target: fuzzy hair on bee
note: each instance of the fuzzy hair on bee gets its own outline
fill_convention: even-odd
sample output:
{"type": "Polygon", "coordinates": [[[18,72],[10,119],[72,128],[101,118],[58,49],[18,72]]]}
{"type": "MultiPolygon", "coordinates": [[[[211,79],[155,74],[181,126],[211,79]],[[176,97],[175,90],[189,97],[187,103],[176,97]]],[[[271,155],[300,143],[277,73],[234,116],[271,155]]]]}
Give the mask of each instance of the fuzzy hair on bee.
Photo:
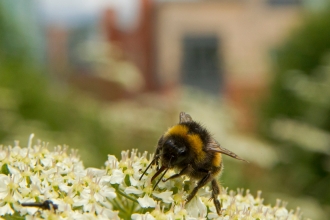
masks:
{"type": "Polygon", "coordinates": [[[181,112],[179,118],[179,123],[169,128],[160,138],[157,145],[155,154],[153,159],[142,174],[140,178],[140,181],[147,171],[152,165],[156,165],[157,172],[152,176],[151,181],[161,174],[162,174],[152,189],[155,189],[160,181],[166,182],[166,181],[185,175],[193,179],[198,181],[195,187],[186,198],[186,204],[189,203],[196,194],[200,188],[211,182],[212,195],[211,195],[218,215],[221,215],[221,204],[217,197],[220,193],[220,186],[217,180],[223,168],[222,154],[232,157],[239,160],[246,161],[234,153],[222,147],[200,123],[194,121],[190,115],[183,112],[181,112]],[[174,168],[179,170],[179,173],[173,175],[166,179],[163,178],[167,171],[174,168]]]}

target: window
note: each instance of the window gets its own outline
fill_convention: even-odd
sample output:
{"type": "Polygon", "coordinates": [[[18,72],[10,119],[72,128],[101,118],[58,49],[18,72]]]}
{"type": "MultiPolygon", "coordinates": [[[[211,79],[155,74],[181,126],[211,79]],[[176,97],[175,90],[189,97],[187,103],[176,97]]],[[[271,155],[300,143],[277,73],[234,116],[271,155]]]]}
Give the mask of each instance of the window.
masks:
{"type": "Polygon", "coordinates": [[[299,5],[301,4],[301,0],[267,0],[268,4],[275,6],[288,5],[288,6],[291,5],[299,5]]]}
{"type": "Polygon", "coordinates": [[[195,87],[214,94],[219,94],[221,85],[220,64],[218,49],[219,48],[217,36],[186,36],[183,40],[183,60],[182,69],[183,75],[182,80],[184,84],[195,87]]]}

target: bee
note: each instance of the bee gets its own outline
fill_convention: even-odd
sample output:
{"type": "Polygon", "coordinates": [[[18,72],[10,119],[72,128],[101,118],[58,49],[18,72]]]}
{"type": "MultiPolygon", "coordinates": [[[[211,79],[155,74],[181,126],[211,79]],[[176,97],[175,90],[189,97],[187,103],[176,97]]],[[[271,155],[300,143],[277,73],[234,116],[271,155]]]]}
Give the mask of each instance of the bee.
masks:
{"type": "Polygon", "coordinates": [[[246,161],[238,156],[234,153],[222,147],[202,125],[194,121],[190,115],[183,112],[181,112],[179,118],[179,124],[175,125],[167,130],[163,136],[159,139],[153,159],[142,174],[139,180],[141,180],[151,166],[156,164],[157,168],[156,173],[152,176],[151,181],[153,180],[162,173],[161,176],[152,189],[155,189],[158,184],[161,180],[164,182],[185,175],[195,180],[198,180],[197,184],[185,200],[187,205],[196,194],[200,188],[211,182],[212,193],[211,198],[213,201],[218,215],[221,215],[221,204],[217,197],[220,193],[220,186],[217,180],[223,168],[222,154],[224,154],[239,160],[246,161]],[[166,179],[162,179],[169,169],[176,169],[180,171],[166,179]]]}
{"type": "Polygon", "coordinates": [[[46,200],[42,203],[23,203],[20,205],[27,207],[37,207],[44,210],[54,210],[55,213],[58,209],[58,205],[53,203],[51,200],[46,200]]]}

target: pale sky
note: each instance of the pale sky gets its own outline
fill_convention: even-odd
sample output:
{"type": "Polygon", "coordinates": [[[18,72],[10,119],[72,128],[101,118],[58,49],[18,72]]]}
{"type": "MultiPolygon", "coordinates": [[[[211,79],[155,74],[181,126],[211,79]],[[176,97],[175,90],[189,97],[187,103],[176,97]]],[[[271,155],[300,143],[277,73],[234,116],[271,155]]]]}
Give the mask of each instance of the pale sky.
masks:
{"type": "Polygon", "coordinates": [[[73,26],[78,25],[85,22],[89,20],[96,19],[101,13],[105,9],[109,8],[113,8],[117,11],[118,15],[118,27],[124,30],[127,29],[135,28],[134,27],[138,20],[140,11],[140,1],[136,0],[83,0],[85,1],[77,0],[36,0],[45,23],[54,23],[58,25],[65,26],[73,26]]]}

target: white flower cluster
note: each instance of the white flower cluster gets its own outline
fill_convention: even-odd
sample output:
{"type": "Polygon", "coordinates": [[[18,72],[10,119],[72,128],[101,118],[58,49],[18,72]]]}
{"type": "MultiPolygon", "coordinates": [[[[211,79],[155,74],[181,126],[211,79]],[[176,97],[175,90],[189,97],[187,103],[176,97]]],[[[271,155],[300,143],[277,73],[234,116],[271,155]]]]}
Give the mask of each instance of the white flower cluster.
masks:
{"type": "Polygon", "coordinates": [[[39,219],[120,219],[117,211],[114,211],[111,201],[116,197],[115,189],[111,186],[110,181],[112,177],[106,174],[105,170],[91,168],[85,169],[77,154],[77,150],[67,154],[67,148],[59,146],[55,147],[54,151],[48,151],[46,144],[39,143],[33,146],[31,144],[33,135],[31,135],[28,148],[21,148],[17,141],[13,147],[9,146],[0,148],[0,165],[1,169],[0,180],[0,216],[9,219],[39,219]],[[58,205],[58,210],[40,210],[36,207],[23,207],[21,203],[41,203],[47,200],[51,200],[54,204],[58,205]]]}
{"type": "MultiPolygon", "coordinates": [[[[122,152],[122,157],[120,161],[114,156],[109,154],[105,169],[84,168],[75,151],[67,155],[66,148],[56,147],[54,151],[49,151],[44,143],[31,146],[32,136],[28,148],[22,148],[18,145],[0,148],[0,165],[1,169],[0,180],[0,216],[9,219],[130,219],[138,220],[161,219],[265,219],[285,219],[289,220],[302,219],[298,209],[296,212],[286,210],[285,205],[280,206],[280,201],[273,207],[263,205],[263,201],[260,197],[260,192],[255,198],[247,191],[244,196],[241,189],[236,193],[223,190],[220,196],[223,210],[222,216],[218,216],[212,201],[210,200],[211,194],[209,187],[202,188],[189,204],[185,204],[185,198],[196,183],[186,177],[178,178],[165,182],[161,181],[154,191],[149,177],[155,173],[155,169],[149,169],[147,174],[140,180],[142,172],[150,162],[147,152],[140,154],[135,150],[122,152]],[[41,202],[50,200],[58,206],[58,210],[40,210],[36,207],[24,207],[22,203],[41,202]]],[[[175,171],[171,170],[164,177],[172,176],[175,171]]]]}

